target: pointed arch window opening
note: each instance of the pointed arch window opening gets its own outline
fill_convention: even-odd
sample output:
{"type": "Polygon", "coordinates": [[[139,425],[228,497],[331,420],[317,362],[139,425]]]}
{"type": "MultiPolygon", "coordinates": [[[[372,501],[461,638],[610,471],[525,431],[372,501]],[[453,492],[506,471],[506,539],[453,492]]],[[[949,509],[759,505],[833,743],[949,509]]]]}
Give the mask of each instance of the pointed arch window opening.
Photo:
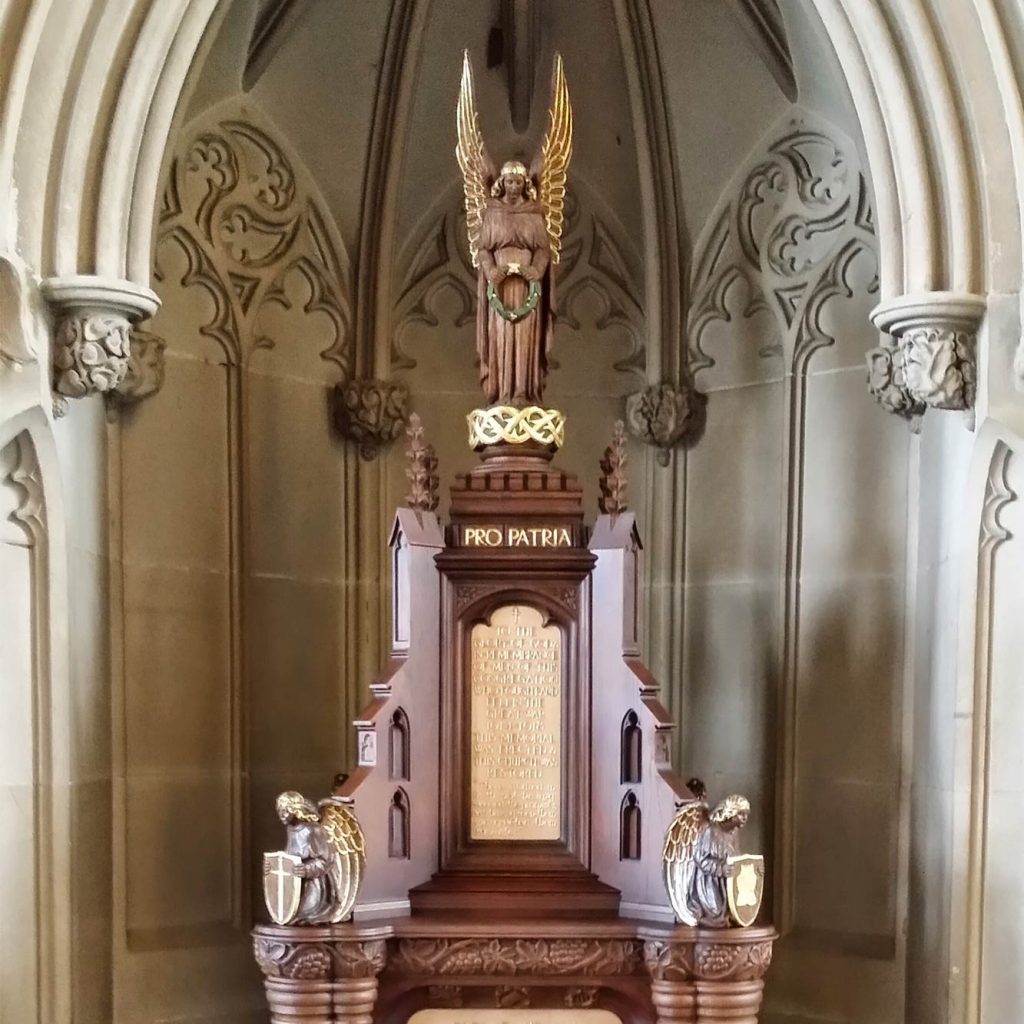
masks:
{"type": "Polygon", "coordinates": [[[410,725],[408,717],[403,708],[398,707],[392,716],[389,727],[389,778],[393,781],[409,781],[411,777],[410,766],[410,725]]]}
{"type": "Polygon", "coordinates": [[[620,783],[625,784],[639,784],[642,780],[642,732],[636,712],[630,709],[624,717],[621,728],[621,743],[620,752],[621,760],[620,783]]]}
{"type": "Polygon", "coordinates": [[[641,809],[636,794],[629,790],[623,799],[620,809],[620,860],[641,860],[641,809]]]}
{"type": "Polygon", "coordinates": [[[388,812],[389,859],[410,859],[410,809],[408,797],[403,788],[399,787],[394,793],[388,812]]]}

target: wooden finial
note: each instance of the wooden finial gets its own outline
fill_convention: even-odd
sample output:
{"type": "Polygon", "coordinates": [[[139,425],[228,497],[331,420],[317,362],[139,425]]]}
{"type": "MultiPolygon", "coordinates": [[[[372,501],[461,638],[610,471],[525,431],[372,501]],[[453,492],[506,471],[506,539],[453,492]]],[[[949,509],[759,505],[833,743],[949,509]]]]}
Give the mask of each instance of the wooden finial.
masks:
{"type": "Polygon", "coordinates": [[[625,428],[623,421],[619,420],[614,424],[612,442],[605,451],[600,464],[602,475],[599,482],[600,489],[599,508],[602,513],[614,516],[627,510],[626,498],[627,490],[626,465],[627,461],[625,428]]]}
{"type": "Polygon", "coordinates": [[[409,464],[405,471],[410,487],[410,492],[406,499],[408,507],[418,511],[432,512],[437,509],[439,502],[439,480],[437,472],[438,460],[433,445],[425,443],[423,437],[424,432],[419,415],[414,413],[409,416],[407,431],[409,446],[406,451],[409,464]]]}

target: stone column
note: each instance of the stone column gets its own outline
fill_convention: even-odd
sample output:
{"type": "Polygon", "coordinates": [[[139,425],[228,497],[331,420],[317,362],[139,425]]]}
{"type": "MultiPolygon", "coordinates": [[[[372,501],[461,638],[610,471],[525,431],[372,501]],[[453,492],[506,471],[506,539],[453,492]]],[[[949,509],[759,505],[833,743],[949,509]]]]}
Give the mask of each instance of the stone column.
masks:
{"type": "Polygon", "coordinates": [[[386,961],[386,939],[366,936],[380,931],[344,924],[330,927],[258,925],[253,932],[254,956],[264,975],[264,983],[272,1024],[372,1024],[378,986],[377,978],[386,961]]]}
{"type": "Polygon", "coordinates": [[[131,351],[130,331],[133,324],[153,315],[159,306],[159,299],[151,290],[128,281],[87,275],[50,278],[43,282],[42,289],[53,310],[56,319],[53,348],[53,387],[56,394],[55,411],[59,414],[64,410],[68,399],[113,392],[128,374],[131,351]]]}
{"type": "Polygon", "coordinates": [[[645,939],[644,955],[652,986],[652,1000],[659,1024],[757,1024],[763,996],[764,978],[770,965],[775,932],[771,927],[700,929],[679,926],[674,929],[645,939]]]}
{"type": "Polygon", "coordinates": [[[976,333],[985,311],[985,298],[974,294],[951,292],[928,292],[899,296],[878,305],[871,314],[873,324],[891,337],[867,354],[870,392],[885,408],[914,422],[929,408],[967,411],[973,409],[976,395],[976,333]]]}

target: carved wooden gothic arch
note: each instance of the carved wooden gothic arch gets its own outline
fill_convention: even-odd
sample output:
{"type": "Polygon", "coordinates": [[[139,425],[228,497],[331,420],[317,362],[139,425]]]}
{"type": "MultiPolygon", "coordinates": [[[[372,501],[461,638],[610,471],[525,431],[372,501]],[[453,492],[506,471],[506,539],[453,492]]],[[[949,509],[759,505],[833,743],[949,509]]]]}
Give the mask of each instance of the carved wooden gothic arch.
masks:
{"type": "Polygon", "coordinates": [[[397,787],[392,796],[388,811],[388,856],[393,859],[409,859],[411,850],[411,809],[407,793],[403,787],[397,787]]]}
{"type": "Polygon", "coordinates": [[[639,719],[635,711],[631,710],[624,715],[620,731],[620,779],[623,784],[639,784],[642,780],[642,764],[643,760],[642,745],[642,730],[639,724],[639,719]]]}
{"type": "Polygon", "coordinates": [[[631,789],[623,796],[619,813],[619,860],[640,860],[641,856],[642,818],[642,811],[636,793],[631,789]]]}
{"type": "Polygon", "coordinates": [[[408,781],[411,777],[411,767],[410,760],[411,742],[409,718],[403,708],[398,707],[391,716],[388,734],[389,777],[396,781],[408,781]]]}

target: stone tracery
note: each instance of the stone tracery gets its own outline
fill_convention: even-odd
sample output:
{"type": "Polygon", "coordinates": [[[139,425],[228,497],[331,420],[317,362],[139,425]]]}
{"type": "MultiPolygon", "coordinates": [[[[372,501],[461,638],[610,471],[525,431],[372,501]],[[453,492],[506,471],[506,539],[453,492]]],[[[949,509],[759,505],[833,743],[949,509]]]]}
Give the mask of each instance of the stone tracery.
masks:
{"type": "MultiPolygon", "coordinates": [[[[884,264],[882,293],[886,296],[886,302],[916,288],[934,288],[933,297],[941,288],[957,284],[976,292],[981,290],[978,280],[978,268],[966,273],[943,267],[937,270],[935,252],[941,250],[942,229],[935,231],[936,241],[931,252],[914,242],[921,222],[941,216],[934,211],[959,209],[961,219],[968,223],[963,233],[955,226],[947,230],[954,237],[970,236],[977,248],[985,217],[992,217],[990,238],[1005,237],[1012,232],[1011,219],[983,213],[972,197],[972,188],[957,192],[955,175],[943,174],[941,168],[958,159],[965,149],[973,149],[974,143],[985,150],[985,157],[975,154],[979,185],[984,177],[984,165],[1006,169],[1012,164],[998,160],[988,161],[988,156],[1003,144],[1002,137],[979,128],[973,141],[966,139],[967,128],[956,134],[960,144],[949,143],[951,135],[933,128],[933,115],[928,104],[921,102],[918,83],[903,84],[897,91],[910,97],[909,103],[893,102],[885,113],[885,122],[880,118],[872,119],[872,110],[880,106],[871,71],[885,70],[885,42],[905,40],[906,66],[924,64],[919,58],[921,47],[931,40],[936,29],[918,25],[916,35],[909,33],[916,15],[903,6],[897,8],[885,2],[853,8],[847,24],[843,24],[843,5],[826,0],[815,0],[815,7],[821,11],[832,31],[838,53],[854,86],[856,100],[869,136],[868,145],[876,187],[891,203],[896,195],[912,198],[915,216],[902,215],[898,208],[887,213],[879,206],[881,246],[884,264]],[[884,14],[885,24],[881,27],[882,44],[871,45],[864,26],[878,7],[884,14]],[[926,181],[930,198],[917,200],[923,193],[913,186],[919,177],[926,181]],[[922,139],[936,140],[934,152],[919,156],[925,149],[922,139]],[[887,163],[896,170],[886,172],[887,163]],[[921,209],[927,210],[923,217],[918,215],[921,209]],[[915,148],[919,159],[913,159],[915,148]]],[[[161,146],[160,133],[169,123],[171,105],[164,102],[165,113],[156,110],[146,136],[151,136],[142,148],[146,151],[136,164],[135,157],[116,147],[100,164],[106,165],[123,164],[122,184],[116,188],[106,189],[102,207],[108,214],[122,205],[117,199],[125,194],[124,181],[138,182],[139,186],[132,194],[130,205],[138,208],[132,218],[140,224],[149,216],[152,196],[156,188],[156,176],[150,165],[161,146]]],[[[21,92],[8,90],[8,82],[4,80],[4,109],[13,115],[4,118],[2,154],[4,166],[13,166],[14,134],[26,131],[16,112],[23,108],[35,112],[32,95],[37,89],[27,90],[28,67],[33,64],[31,47],[42,41],[49,43],[54,30],[52,25],[44,29],[42,17],[23,19],[27,26],[18,40],[21,51],[17,73],[11,77],[15,83],[21,83],[21,92]],[[28,101],[23,100],[27,91],[28,101]]],[[[178,88],[203,27],[213,11],[215,3],[201,2],[179,3],[175,10],[184,13],[184,28],[175,45],[175,70],[164,72],[158,60],[137,62],[131,80],[132,86],[147,75],[162,74],[160,93],[166,97],[178,88]]],[[[954,102],[962,109],[983,109],[989,102],[996,109],[995,86],[986,79],[984,83],[972,82],[970,99],[960,94],[969,87],[957,84],[955,74],[949,73],[946,85],[937,95],[948,97],[949,92],[954,92],[954,102]],[[990,92],[987,99],[974,99],[990,92]]],[[[1000,56],[998,42],[1006,32],[1014,15],[1004,13],[997,16],[1008,22],[1002,26],[986,20],[988,38],[993,40],[994,74],[1006,76],[999,81],[1004,96],[1014,96],[1013,90],[1005,85],[1013,77],[1006,69],[1006,55],[1000,56]]],[[[136,240],[132,247],[134,256],[123,263],[122,276],[141,285],[146,284],[148,249],[136,240]]],[[[121,255],[117,230],[105,228],[107,254],[103,261],[105,270],[113,271],[116,278],[121,255]]],[[[937,75],[941,80],[944,72],[953,71],[953,59],[939,39],[941,54],[938,62],[930,65],[927,80],[933,82],[937,75]]],[[[977,31],[973,23],[956,22],[949,31],[963,41],[969,54],[971,45],[977,46],[977,31]]],[[[22,183],[20,191],[23,212],[27,209],[26,223],[45,224],[46,218],[33,216],[33,190],[22,183]]],[[[990,18],[986,11],[995,11],[995,6],[987,4],[970,4],[954,14],[970,22],[978,9],[981,18],[990,18]]],[[[81,203],[87,214],[80,219],[84,222],[109,219],[101,212],[94,215],[89,208],[97,189],[84,189],[81,203]]],[[[970,337],[981,313],[976,310],[966,328],[960,330],[969,336],[962,344],[977,345],[982,351],[988,340],[970,337]]],[[[137,26],[145,20],[142,13],[147,9],[147,3],[138,3],[126,22],[137,26]]],[[[156,40],[152,29],[139,46],[139,54],[163,44],[163,40],[156,40]]],[[[99,269],[99,265],[86,256],[80,266],[62,268],[89,272],[99,269]]],[[[45,353],[47,335],[41,328],[36,337],[38,351],[45,353]]],[[[44,72],[51,75],[66,74],[76,63],[70,60],[65,66],[44,72]]],[[[5,224],[13,222],[15,205],[4,203],[5,224]]],[[[45,275],[54,271],[54,267],[36,266],[33,259],[32,273],[45,275]]],[[[1010,132],[1014,131],[1012,109],[1004,118],[1000,107],[998,121],[1011,121],[1010,132]]],[[[1013,290],[1004,271],[997,288],[1013,290]]],[[[941,316],[936,318],[937,327],[923,329],[950,330],[956,333],[957,328],[943,328],[941,316]]],[[[14,376],[9,373],[0,384],[5,390],[14,376]]],[[[35,123],[32,130],[44,135],[48,129],[35,123]]],[[[35,356],[30,355],[21,365],[31,368],[35,356]]],[[[913,401],[902,395],[890,395],[902,402],[913,401]]],[[[996,367],[1008,365],[1007,360],[995,360],[996,367]]],[[[50,187],[41,190],[53,195],[59,190],[50,187]]],[[[76,220],[78,208],[74,208],[68,219],[76,220]]],[[[18,403],[35,400],[22,398],[24,391],[19,393],[18,403]]],[[[105,138],[108,134],[100,128],[95,135],[105,138]]],[[[13,175],[2,175],[2,181],[15,180],[13,175]]],[[[6,34],[12,27],[5,22],[2,31],[6,34]]],[[[978,264],[985,263],[988,254],[982,254],[978,264]]],[[[19,403],[14,410],[14,415],[25,406],[19,403]]],[[[33,166],[30,161],[23,161],[24,168],[33,166]]],[[[25,229],[26,236],[36,229],[30,227],[25,229]]],[[[926,3],[920,10],[932,10],[926,3]]],[[[60,159],[55,157],[54,165],[59,167],[60,159]]],[[[104,40],[102,45],[109,49],[109,42],[104,40]]],[[[114,62],[110,62],[111,72],[115,71],[114,62]]],[[[964,125],[973,119],[965,116],[964,125]]],[[[1018,335],[1012,332],[1013,345],[1018,335]]],[[[23,287],[31,290],[31,284],[27,283],[23,287]]],[[[144,86],[140,93],[147,94],[144,86]]],[[[979,194],[986,189],[977,188],[979,194]]],[[[1001,320],[1000,329],[1006,325],[1001,320]]],[[[985,382],[981,381],[983,394],[985,382]]],[[[131,90],[126,86],[125,95],[131,90]]],[[[23,381],[29,374],[22,374],[23,381]]]]}
{"type": "Polygon", "coordinates": [[[704,348],[704,334],[712,323],[731,319],[727,298],[732,287],[742,280],[748,293],[744,316],[770,311],[779,331],[778,349],[769,341],[760,354],[780,352],[798,373],[816,349],[834,342],[822,324],[822,312],[831,296],[854,294],[848,276],[854,260],[864,252],[874,259],[877,245],[866,180],[851,144],[835,142],[835,131],[808,118],[805,125],[786,124],[769,142],[736,188],[726,189],[723,209],[709,219],[709,227],[697,244],[687,328],[691,371],[696,373],[715,364],[704,348]]]}

